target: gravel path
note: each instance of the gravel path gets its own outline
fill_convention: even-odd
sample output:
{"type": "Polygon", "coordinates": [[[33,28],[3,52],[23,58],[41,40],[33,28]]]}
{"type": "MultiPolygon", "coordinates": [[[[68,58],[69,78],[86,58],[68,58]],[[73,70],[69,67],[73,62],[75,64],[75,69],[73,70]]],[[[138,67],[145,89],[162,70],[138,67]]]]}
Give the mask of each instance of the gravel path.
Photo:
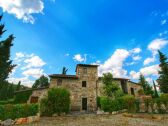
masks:
{"type": "Polygon", "coordinates": [[[32,124],[24,125],[25,126],[168,126],[168,119],[162,120],[161,121],[157,120],[143,119],[139,118],[135,118],[123,117],[122,114],[116,115],[98,115],[89,114],[85,115],[75,116],[58,117],[44,117],[40,119],[40,122],[37,122],[32,124]]]}

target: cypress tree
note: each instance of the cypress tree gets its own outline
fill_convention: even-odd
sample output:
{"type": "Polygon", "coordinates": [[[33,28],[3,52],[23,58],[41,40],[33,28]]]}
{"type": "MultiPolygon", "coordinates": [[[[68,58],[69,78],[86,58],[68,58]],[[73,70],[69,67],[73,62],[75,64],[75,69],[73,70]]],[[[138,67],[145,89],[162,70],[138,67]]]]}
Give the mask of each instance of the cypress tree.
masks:
{"type": "Polygon", "coordinates": [[[155,82],[153,80],[154,92],[154,96],[155,98],[159,97],[156,87],[155,82]]]}
{"type": "Polygon", "coordinates": [[[160,69],[159,73],[159,77],[157,81],[158,81],[158,85],[160,86],[160,91],[163,93],[168,93],[168,65],[167,58],[163,53],[158,50],[159,55],[160,65],[159,65],[161,69],[160,69]]]}
{"type": "Polygon", "coordinates": [[[21,88],[21,81],[19,81],[16,88],[16,91],[19,91],[21,88]]]}
{"type": "Polygon", "coordinates": [[[139,83],[142,85],[145,95],[149,95],[153,96],[154,93],[152,89],[152,85],[151,87],[150,84],[146,81],[145,77],[141,74],[140,75],[139,83]]]}
{"type": "Polygon", "coordinates": [[[145,93],[147,86],[147,81],[146,81],[144,76],[141,74],[140,73],[139,82],[143,88],[144,92],[145,93]]]}
{"type": "MultiPolygon", "coordinates": [[[[0,43],[0,88],[2,88],[2,86],[8,77],[9,73],[11,73],[13,68],[17,65],[13,65],[12,62],[12,60],[10,60],[10,55],[11,47],[13,46],[12,41],[14,40],[14,36],[13,35],[9,35],[9,37],[4,40],[1,40],[0,43]]],[[[2,38],[3,33],[7,30],[4,30],[5,25],[4,24],[0,24],[0,38],[2,38]]],[[[1,22],[2,16],[1,14],[0,18],[0,22],[1,22]]]]}

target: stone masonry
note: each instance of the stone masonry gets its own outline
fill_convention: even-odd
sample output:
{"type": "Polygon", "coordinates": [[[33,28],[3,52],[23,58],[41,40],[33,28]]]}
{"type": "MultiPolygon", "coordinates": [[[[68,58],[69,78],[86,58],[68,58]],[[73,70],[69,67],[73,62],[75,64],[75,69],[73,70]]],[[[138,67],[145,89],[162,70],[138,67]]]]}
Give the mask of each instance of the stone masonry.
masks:
{"type": "MultiPolygon", "coordinates": [[[[98,65],[80,64],[79,63],[76,67],[76,75],[71,75],[55,74],[49,75],[50,79],[50,84],[49,88],[58,87],[63,87],[69,90],[71,95],[71,111],[96,111],[97,109],[97,104],[96,100],[98,96],[102,96],[103,94],[102,90],[103,88],[101,77],[98,77],[98,65]]],[[[138,95],[138,90],[143,88],[138,84],[133,82],[132,83],[129,79],[121,78],[114,78],[114,80],[121,88],[124,92],[125,93],[134,95],[136,98],[138,95]]],[[[44,95],[45,97],[47,90],[45,89],[41,89],[43,90],[34,90],[32,96],[35,97],[39,97],[39,101],[44,95]]]]}

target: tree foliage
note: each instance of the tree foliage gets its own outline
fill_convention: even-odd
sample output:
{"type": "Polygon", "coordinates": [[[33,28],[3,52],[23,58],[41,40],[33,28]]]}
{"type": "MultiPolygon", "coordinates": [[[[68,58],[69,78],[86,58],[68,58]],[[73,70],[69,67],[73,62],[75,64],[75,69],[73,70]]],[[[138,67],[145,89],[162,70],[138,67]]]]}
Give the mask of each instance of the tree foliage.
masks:
{"type": "Polygon", "coordinates": [[[158,51],[159,55],[160,65],[159,65],[161,69],[160,69],[159,73],[159,77],[157,81],[158,81],[158,85],[160,86],[160,91],[163,93],[168,93],[168,65],[167,58],[162,52],[158,51]]]}
{"type": "MultiPolygon", "coordinates": [[[[12,63],[12,60],[10,58],[10,54],[11,48],[13,45],[14,36],[13,35],[9,35],[9,37],[4,40],[1,40],[0,43],[0,83],[1,87],[2,85],[6,80],[11,72],[12,72],[13,68],[17,65],[13,65],[12,63]]],[[[7,30],[4,30],[5,25],[4,24],[0,24],[0,37],[2,38],[3,33],[7,30]]],[[[2,18],[2,17],[1,15],[0,18],[0,22],[2,18]]]]}
{"type": "Polygon", "coordinates": [[[152,88],[152,86],[150,86],[150,84],[146,81],[145,77],[141,74],[140,75],[139,84],[141,84],[143,88],[145,95],[152,95],[153,97],[154,92],[152,88]]]}
{"type": "Polygon", "coordinates": [[[68,113],[70,110],[70,93],[67,89],[61,88],[53,88],[49,89],[47,97],[42,99],[40,103],[40,111],[42,115],[47,116],[53,116],[51,115],[56,114],[60,115],[62,113],[68,113]]]}
{"type": "Polygon", "coordinates": [[[156,87],[156,85],[154,81],[153,82],[154,92],[154,96],[155,98],[159,97],[156,87]]]}
{"type": "Polygon", "coordinates": [[[17,65],[13,65],[12,62],[12,60],[10,58],[11,47],[13,46],[13,43],[12,43],[14,39],[14,36],[13,35],[9,35],[5,40],[2,36],[5,32],[7,30],[3,30],[5,29],[5,25],[1,23],[2,17],[3,17],[1,14],[0,19],[0,100],[5,100],[13,97],[14,93],[14,88],[13,84],[8,83],[7,79],[9,75],[12,72],[13,68],[17,65]]]}
{"type": "Polygon", "coordinates": [[[113,81],[113,75],[110,73],[106,73],[104,74],[103,75],[102,80],[104,85],[104,87],[103,85],[105,95],[109,97],[115,97],[115,93],[120,89],[118,85],[113,81]]]}
{"type": "Polygon", "coordinates": [[[36,80],[32,87],[32,88],[36,88],[45,87],[49,86],[49,79],[43,75],[38,79],[36,80]]]}
{"type": "Polygon", "coordinates": [[[16,91],[19,91],[21,88],[21,81],[19,81],[16,88],[16,91]]]}

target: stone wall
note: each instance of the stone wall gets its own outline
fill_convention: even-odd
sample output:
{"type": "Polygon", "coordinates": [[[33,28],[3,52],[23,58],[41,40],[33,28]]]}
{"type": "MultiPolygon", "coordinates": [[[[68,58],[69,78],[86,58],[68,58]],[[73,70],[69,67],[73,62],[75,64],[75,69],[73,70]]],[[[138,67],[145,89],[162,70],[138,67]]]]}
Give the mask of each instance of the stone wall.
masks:
{"type": "Polygon", "coordinates": [[[139,97],[138,91],[143,88],[142,87],[142,86],[138,84],[136,84],[132,82],[128,81],[127,83],[128,89],[128,94],[131,94],[131,88],[133,88],[134,89],[135,97],[139,97]]]}
{"type": "Polygon", "coordinates": [[[47,94],[48,88],[44,88],[46,89],[40,89],[34,90],[33,89],[32,94],[29,98],[28,103],[30,103],[32,97],[38,97],[38,103],[43,97],[47,96],[47,94]]]}
{"type": "MultiPolygon", "coordinates": [[[[140,96],[138,94],[138,90],[143,89],[141,88],[143,87],[138,84],[133,83],[133,82],[128,81],[126,82],[127,84],[128,94],[132,95],[131,94],[131,88],[135,89],[134,90],[135,96],[136,97],[140,96]]],[[[98,96],[100,96],[104,95],[103,92],[103,85],[102,80],[100,80],[97,82],[98,88],[98,96]]],[[[114,83],[118,84],[121,89],[122,89],[120,80],[114,80],[114,83]]]]}
{"type": "Polygon", "coordinates": [[[97,72],[97,68],[93,67],[87,67],[87,74],[84,74],[83,71],[83,67],[81,67],[79,66],[77,70],[78,71],[77,73],[78,79],[72,78],[63,78],[62,77],[62,82],[61,86],[58,86],[57,84],[57,80],[61,78],[51,78],[50,87],[50,88],[55,87],[61,87],[67,88],[70,92],[71,96],[71,110],[75,110],[82,111],[82,98],[87,98],[87,109],[90,111],[95,111],[97,108],[96,97],[97,95],[96,84],[98,77],[97,72]],[[82,87],[82,81],[86,81],[86,87],[82,87]]]}

